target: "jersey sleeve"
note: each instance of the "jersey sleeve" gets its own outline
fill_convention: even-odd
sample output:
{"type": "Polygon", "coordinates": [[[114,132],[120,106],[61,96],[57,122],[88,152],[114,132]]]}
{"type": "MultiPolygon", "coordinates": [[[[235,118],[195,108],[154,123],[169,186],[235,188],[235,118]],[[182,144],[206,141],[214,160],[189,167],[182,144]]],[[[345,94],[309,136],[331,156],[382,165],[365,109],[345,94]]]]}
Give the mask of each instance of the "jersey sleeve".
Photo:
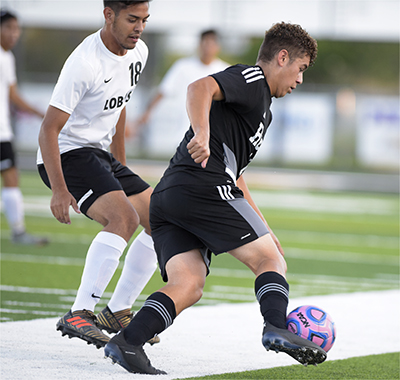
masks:
{"type": "Polygon", "coordinates": [[[91,86],[94,81],[94,69],[85,59],[78,57],[70,57],[66,62],[62,69],[51,98],[50,105],[55,107],[71,115],[75,108],[85,94],[91,87],[91,86]]]}
{"type": "Polygon", "coordinates": [[[217,82],[224,94],[225,99],[225,103],[231,104],[241,109],[242,111],[251,110],[254,106],[256,98],[262,96],[263,90],[266,84],[266,80],[262,71],[258,66],[253,66],[235,65],[237,66],[232,66],[221,72],[211,75],[217,82]]]}

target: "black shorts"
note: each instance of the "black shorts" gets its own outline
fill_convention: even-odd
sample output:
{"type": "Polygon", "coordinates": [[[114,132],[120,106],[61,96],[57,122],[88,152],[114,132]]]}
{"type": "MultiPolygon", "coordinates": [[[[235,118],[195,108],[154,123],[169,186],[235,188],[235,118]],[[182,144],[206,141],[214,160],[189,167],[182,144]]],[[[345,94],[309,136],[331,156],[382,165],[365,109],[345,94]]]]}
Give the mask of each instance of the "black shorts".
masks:
{"type": "Polygon", "coordinates": [[[16,166],[14,150],[11,142],[1,142],[0,145],[0,171],[2,171],[10,168],[16,166]]]}
{"type": "Polygon", "coordinates": [[[208,268],[211,261],[211,251],[216,255],[232,250],[257,239],[269,232],[265,224],[243,196],[241,190],[234,186],[176,186],[157,192],[157,187],[151,196],[150,211],[150,221],[153,239],[163,280],[167,281],[165,266],[168,260],[175,255],[194,249],[199,249],[208,268]]]}
{"type": "MultiPolygon", "coordinates": [[[[92,204],[102,195],[112,191],[123,190],[127,196],[139,194],[151,186],[147,183],[129,169],[114,158],[112,154],[100,149],[90,148],[80,148],[65,153],[61,155],[61,161],[64,177],[69,191],[75,198],[81,211],[87,216],[87,211],[92,204]]],[[[40,164],[38,167],[39,173],[44,183],[50,188],[50,183],[44,165],[40,164]]]]}

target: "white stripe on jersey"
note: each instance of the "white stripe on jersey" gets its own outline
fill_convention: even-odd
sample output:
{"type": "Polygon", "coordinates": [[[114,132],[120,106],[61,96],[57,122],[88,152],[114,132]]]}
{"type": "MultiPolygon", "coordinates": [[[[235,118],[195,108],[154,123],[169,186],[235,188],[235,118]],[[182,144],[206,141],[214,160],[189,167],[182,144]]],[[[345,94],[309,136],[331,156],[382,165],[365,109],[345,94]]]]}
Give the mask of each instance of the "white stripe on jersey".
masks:
{"type": "Polygon", "coordinates": [[[251,83],[258,80],[263,79],[264,79],[264,76],[262,71],[261,68],[257,67],[251,67],[244,70],[241,73],[244,77],[246,81],[246,83],[251,83]]]}
{"type": "Polygon", "coordinates": [[[220,186],[216,186],[219,192],[220,196],[223,200],[232,200],[236,198],[231,194],[231,190],[232,190],[230,185],[224,185],[220,186]]]}

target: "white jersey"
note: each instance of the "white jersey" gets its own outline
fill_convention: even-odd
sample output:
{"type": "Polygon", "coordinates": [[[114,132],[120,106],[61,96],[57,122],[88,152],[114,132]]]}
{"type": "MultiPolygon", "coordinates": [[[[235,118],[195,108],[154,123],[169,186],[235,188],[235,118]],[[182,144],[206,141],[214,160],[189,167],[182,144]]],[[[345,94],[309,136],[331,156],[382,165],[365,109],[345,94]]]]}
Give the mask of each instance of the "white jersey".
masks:
{"type": "MultiPolygon", "coordinates": [[[[129,100],[147,61],[148,55],[148,48],[143,41],[139,40],[134,49],[130,50],[123,56],[117,56],[107,49],[102,40],[98,31],[85,39],[73,52],[64,64],[49,104],[71,115],[61,131],[58,138],[60,154],[82,147],[89,147],[107,150],[111,143],[121,112],[129,100]]],[[[37,159],[38,164],[43,163],[39,148],[37,159]]]]}
{"type": "Polygon", "coordinates": [[[10,51],[5,51],[0,45],[0,142],[6,142],[11,141],[13,137],[13,133],[11,125],[10,114],[10,98],[9,96],[10,86],[17,82],[15,66],[15,59],[13,53],[10,51]]]}
{"type": "Polygon", "coordinates": [[[189,84],[199,79],[224,70],[231,65],[217,58],[207,65],[202,62],[199,58],[194,56],[180,59],[175,62],[164,77],[159,86],[159,91],[163,96],[164,106],[170,110],[173,110],[173,118],[171,115],[171,120],[173,127],[170,132],[176,134],[177,138],[181,136],[188,128],[190,124],[186,109],[186,102],[187,88],[189,84]]]}
{"type": "Polygon", "coordinates": [[[165,96],[174,96],[186,98],[186,91],[189,84],[203,77],[225,70],[229,65],[229,64],[217,58],[207,65],[202,62],[198,57],[186,57],[188,58],[183,58],[175,62],[171,67],[160,84],[159,91],[165,96]]]}

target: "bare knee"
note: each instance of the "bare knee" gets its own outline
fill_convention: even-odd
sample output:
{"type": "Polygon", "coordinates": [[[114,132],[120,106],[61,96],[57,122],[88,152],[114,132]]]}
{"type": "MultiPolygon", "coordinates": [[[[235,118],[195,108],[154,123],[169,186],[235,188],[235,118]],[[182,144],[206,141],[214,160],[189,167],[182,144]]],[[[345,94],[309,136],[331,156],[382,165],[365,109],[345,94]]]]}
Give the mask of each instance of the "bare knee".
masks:
{"type": "Polygon", "coordinates": [[[108,227],[118,232],[128,241],[132,236],[138,227],[140,222],[139,216],[133,208],[131,210],[127,211],[119,215],[112,215],[109,219],[108,227]]]}
{"type": "Polygon", "coordinates": [[[91,209],[88,210],[88,216],[100,223],[104,227],[103,230],[112,233],[116,234],[124,238],[128,242],[135,232],[139,225],[140,220],[138,215],[134,208],[129,205],[126,209],[121,210],[121,209],[114,210],[101,213],[90,213],[91,209]]]}
{"type": "Polygon", "coordinates": [[[184,287],[184,291],[187,295],[186,298],[191,301],[191,305],[192,305],[196,303],[201,299],[203,295],[204,283],[204,279],[200,278],[191,278],[190,281],[184,282],[186,283],[182,286],[184,287]]]}

